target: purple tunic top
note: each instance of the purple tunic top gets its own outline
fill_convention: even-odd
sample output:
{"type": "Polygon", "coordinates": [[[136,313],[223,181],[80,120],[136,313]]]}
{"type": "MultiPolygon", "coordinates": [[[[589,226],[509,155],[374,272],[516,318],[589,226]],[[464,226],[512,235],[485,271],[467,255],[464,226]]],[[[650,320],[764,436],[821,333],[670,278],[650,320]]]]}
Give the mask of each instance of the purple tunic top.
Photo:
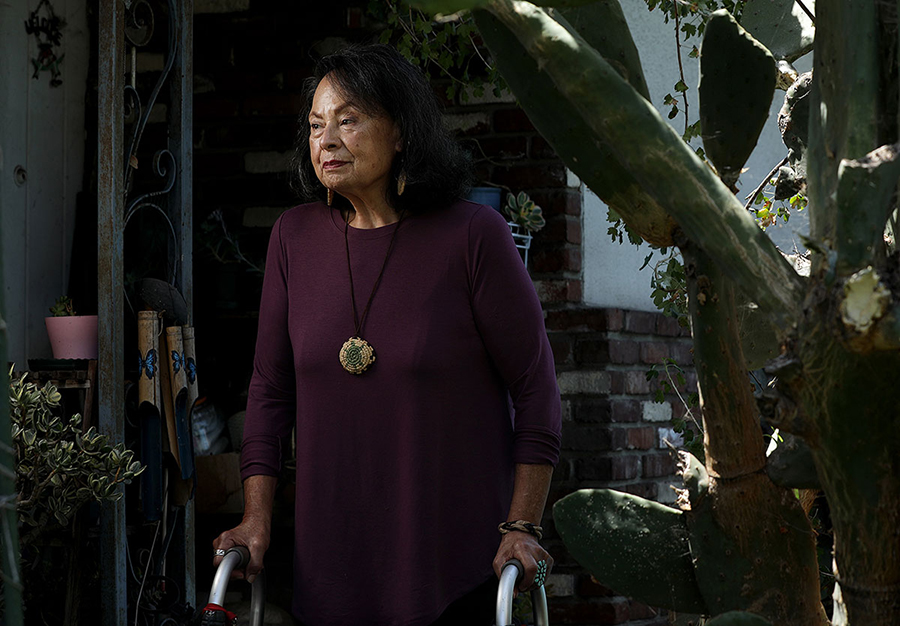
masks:
{"type": "MultiPolygon", "coordinates": [[[[296,470],[294,614],[307,626],[420,626],[432,623],[450,603],[493,576],[492,563],[501,538],[495,527],[507,518],[516,463],[557,464],[561,424],[559,394],[540,304],[503,217],[489,207],[461,201],[448,209],[405,216],[360,335],[374,347],[376,362],[362,375],[349,374],[339,363],[340,346],[355,333],[341,214],[318,202],[285,211],[273,228],[267,258],[253,378],[251,382],[242,449],[242,476],[278,475],[292,429],[296,424],[296,470]]],[[[357,308],[362,315],[397,224],[369,230],[349,228],[349,243],[357,308]]]]}

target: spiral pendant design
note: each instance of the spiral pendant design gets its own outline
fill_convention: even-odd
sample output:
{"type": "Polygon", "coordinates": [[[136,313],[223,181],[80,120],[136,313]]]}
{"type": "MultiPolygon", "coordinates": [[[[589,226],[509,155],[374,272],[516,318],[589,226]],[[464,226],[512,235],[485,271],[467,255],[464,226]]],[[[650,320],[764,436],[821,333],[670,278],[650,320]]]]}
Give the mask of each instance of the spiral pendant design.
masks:
{"type": "Polygon", "coordinates": [[[345,342],[341,348],[339,357],[342,367],[349,372],[353,374],[361,374],[369,368],[375,360],[374,350],[366,341],[358,337],[352,337],[345,342]]]}

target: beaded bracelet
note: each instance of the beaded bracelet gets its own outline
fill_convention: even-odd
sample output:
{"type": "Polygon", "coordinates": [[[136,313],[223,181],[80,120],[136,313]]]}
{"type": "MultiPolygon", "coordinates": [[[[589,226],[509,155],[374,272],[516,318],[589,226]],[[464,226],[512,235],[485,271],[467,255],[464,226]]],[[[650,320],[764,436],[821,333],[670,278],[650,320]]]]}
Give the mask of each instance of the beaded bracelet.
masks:
{"type": "Polygon", "coordinates": [[[501,523],[498,527],[499,532],[502,534],[506,534],[510,532],[517,531],[523,532],[535,536],[538,540],[542,539],[543,534],[543,530],[541,526],[532,523],[525,520],[518,520],[514,521],[508,521],[501,523]]]}

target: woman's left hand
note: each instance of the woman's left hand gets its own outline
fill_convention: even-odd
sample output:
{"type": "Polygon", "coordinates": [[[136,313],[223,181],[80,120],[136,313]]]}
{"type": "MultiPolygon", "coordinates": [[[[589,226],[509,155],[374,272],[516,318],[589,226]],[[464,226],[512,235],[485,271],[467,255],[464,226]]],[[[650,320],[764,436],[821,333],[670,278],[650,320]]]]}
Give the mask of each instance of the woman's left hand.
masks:
{"type": "Polygon", "coordinates": [[[555,562],[550,555],[539,543],[536,537],[524,532],[514,531],[504,535],[497,553],[493,562],[493,568],[499,579],[503,567],[509,560],[516,559],[521,562],[525,570],[525,574],[519,581],[517,591],[530,591],[534,586],[535,579],[538,569],[538,563],[543,560],[546,565],[546,572],[548,576],[555,562]]]}

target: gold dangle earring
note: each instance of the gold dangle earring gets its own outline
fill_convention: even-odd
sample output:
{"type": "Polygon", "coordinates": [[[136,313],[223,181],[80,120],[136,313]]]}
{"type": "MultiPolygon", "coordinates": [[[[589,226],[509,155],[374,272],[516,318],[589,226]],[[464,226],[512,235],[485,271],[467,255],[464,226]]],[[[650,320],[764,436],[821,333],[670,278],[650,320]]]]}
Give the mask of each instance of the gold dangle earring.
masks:
{"type": "Polygon", "coordinates": [[[327,204],[329,207],[332,206],[333,201],[334,197],[334,193],[332,189],[328,188],[327,189],[327,204]]]}
{"type": "Polygon", "coordinates": [[[401,197],[405,190],[407,180],[407,176],[405,170],[401,170],[397,180],[397,195],[401,197]]]}

